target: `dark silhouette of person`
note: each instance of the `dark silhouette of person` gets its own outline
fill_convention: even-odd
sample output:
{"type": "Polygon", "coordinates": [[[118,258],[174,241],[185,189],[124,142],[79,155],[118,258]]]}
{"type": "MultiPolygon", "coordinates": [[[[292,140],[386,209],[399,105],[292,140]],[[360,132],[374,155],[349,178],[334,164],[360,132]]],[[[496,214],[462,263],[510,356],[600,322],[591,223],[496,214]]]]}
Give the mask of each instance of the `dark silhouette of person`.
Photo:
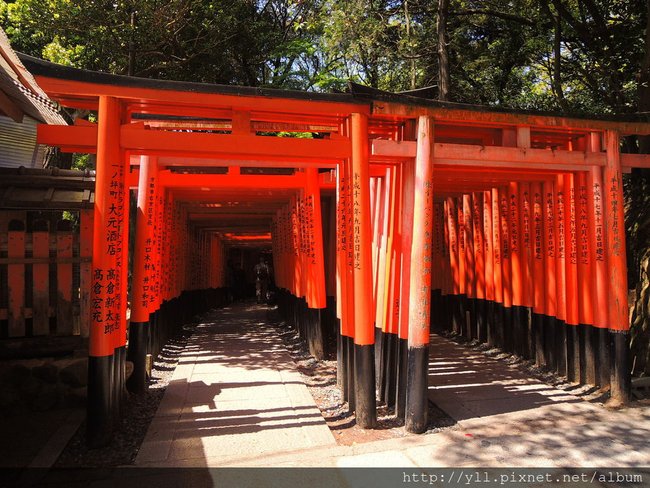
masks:
{"type": "Polygon", "coordinates": [[[269,284],[271,276],[270,269],[268,265],[264,256],[260,256],[260,261],[254,268],[256,283],[256,293],[257,303],[261,303],[266,302],[268,298],[268,294],[269,284]]]}

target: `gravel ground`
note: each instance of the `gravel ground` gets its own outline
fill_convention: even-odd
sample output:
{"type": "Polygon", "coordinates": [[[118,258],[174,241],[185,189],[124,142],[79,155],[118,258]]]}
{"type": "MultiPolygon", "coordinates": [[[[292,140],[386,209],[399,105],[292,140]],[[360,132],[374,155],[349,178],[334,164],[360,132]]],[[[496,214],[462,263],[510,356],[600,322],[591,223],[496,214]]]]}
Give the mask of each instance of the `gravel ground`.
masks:
{"type": "MultiPolygon", "coordinates": [[[[348,403],[343,401],[341,392],[336,383],[336,360],[318,360],[310,355],[305,344],[300,338],[296,330],[281,319],[277,311],[272,309],[269,313],[269,322],[276,327],[278,333],[290,354],[296,366],[329,427],[333,433],[338,445],[350,445],[392,438],[411,436],[403,427],[403,421],[395,416],[394,411],[381,402],[377,404],[377,428],[373,430],[362,429],[356,425],[354,413],[348,411],[348,403]]],[[[428,433],[439,431],[453,426],[456,422],[434,404],[429,402],[429,424],[428,433]]]]}
{"type": "Polygon", "coordinates": [[[173,375],[179,356],[195,328],[195,324],[186,324],[177,336],[169,340],[154,363],[148,391],[141,395],[129,395],[122,420],[117,428],[111,444],[103,448],[95,449],[87,449],[85,441],[86,424],[85,420],[72,438],[56,462],[55,467],[108,467],[129,465],[133,463],[150,424],[167,387],[173,375]]]}

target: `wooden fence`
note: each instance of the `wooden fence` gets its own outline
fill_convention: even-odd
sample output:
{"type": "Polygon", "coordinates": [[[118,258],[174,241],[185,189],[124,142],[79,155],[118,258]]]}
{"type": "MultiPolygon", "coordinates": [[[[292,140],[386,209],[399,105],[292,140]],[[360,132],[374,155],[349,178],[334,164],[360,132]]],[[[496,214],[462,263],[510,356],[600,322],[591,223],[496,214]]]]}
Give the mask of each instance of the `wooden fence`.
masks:
{"type": "Polygon", "coordinates": [[[4,339],[46,336],[88,336],[90,302],[93,214],[92,209],[82,209],[73,214],[78,224],[60,218],[61,212],[41,212],[0,210],[0,337],[4,339]]]}

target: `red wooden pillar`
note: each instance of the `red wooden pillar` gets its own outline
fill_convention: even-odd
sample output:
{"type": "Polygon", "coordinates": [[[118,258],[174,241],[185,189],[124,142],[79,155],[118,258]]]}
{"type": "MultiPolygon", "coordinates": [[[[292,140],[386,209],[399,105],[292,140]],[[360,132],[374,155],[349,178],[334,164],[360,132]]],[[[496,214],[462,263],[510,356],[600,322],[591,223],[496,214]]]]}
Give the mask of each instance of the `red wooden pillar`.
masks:
{"type": "Polygon", "coordinates": [[[452,283],[451,290],[452,298],[451,302],[452,314],[452,331],[458,335],[462,329],[460,298],[460,280],[459,257],[458,231],[456,199],[452,197],[447,197],[446,202],[445,211],[446,213],[449,245],[449,258],[452,283]]]}
{"type": "Polygon", "coordinates": [[[475,303],[477,339],[481,342],[487,342],[487,325],[486,284],[485,261],[485,233],[483,212],[484,200],[484,192],[475,192],[472,196],[472,218],[474,242],[476,292],[476,303],[475,303]]]}
{"type": "Polygon", "coordinates": [[[405,426],[407,431],[421,433],[427,429],[428,397],[428,351],[430,324],[430,304],[431,294],[433,211],[433,153],[434,137],[433,118],[428,116],[420,116],[418,120],[414,202],[412,251],[411,256],[411,284],[409,308],[408,363],[406,402],[406,419],[405,426]]]}
{"type": "Polygon", "coordinates": [[[503,264],[503,248],[501,234],[501,218],[500,193],[502,190],[494,187],[491,191],[492,238],[493,254],[493,272],[494,300],[495,302],[493,320],[494,326],[494,337],[493,344],[503,348],[504,345],[505,326],[504,317],[505,310],[504,303],[503,264]]]}
{"type": "Polygon", "coordinates": [[[468,319],[467,315],[468,311],[468,286],[467,263],[467,235],[465,223],[465,218],[463,196],[455,197],[457,229],[457,236],[458,256],[457,260],[458,266],[459,290],[459,333],[467,338],[468,332],[468,319]]]}
{"type": "Polygon", "coordinates": [[[567,250],[566,269],[567,317],[566,322],[567,326],[567,378],[571,381],[580,381],[580,353],[578,327],[579,319],[578,265],[577,228],[576,217],[576,200],[575,177],[573,173],[564,175],[566,198],[566,244],[567,250]]]}
{"type": "Polygon", "coordinates": [[[495,346],[495,304],[496,300],[495,291],[495,270],[493,226],[492,201],[492,194],[490,190],[480,193],[481,197],[483,210],[483,218],[482,223],[483,227],[484,251],[484,269],[485,291],[486,306],[485,311],[485,340],[490,347],[495,346]]]}
{"type": "Polygon", "coordinates": [[[352,235],[354,274],[354,316],[355,330],[354,343],[356,419],[361,428],[373,428],[376,424],[376,412],[374,366],[374,313],[372,295],[372,269],[371,254],[366,251],[372,247],[370,212],[369,163],[368,130],[368,120],[365,114],[353,113],[351,117],[352,162],[352,204],[353,230],[352,235]]]}
{"type": "Polygon", "coordinates": [[[534,278],[533,303],[533,321],[534,347],[536,364],[540,366],[547,366],[545,358],[545,343],[544,339],[545,315],[546,268],[545,264],[544,241],[545,237],[544,216],[543,212],[544,204],[544,196],[541,182],[531,184],[530,191],[531,205],[532,203],[531,215],[532,274],[534,278]]]}
{"type": "Polygon", "coordinates": [[[520,218],[521,210],[520,206],[519,185],[517,182],[510,182],[508,190],[508,216],[510,244],[511,281],[512,287],[512,350],[519,356],[524,357],[524,346],[526,331],[523,318],[524,310],[523,296],[524,292],[523,259],[522,252],[522,230],[520,224],[520,218]]]}
{"type": "Polygon", "coordinates": [[[577,204],[576,208],[577,220],[579,304],[579,314],[580,324],[579,329],[581,360],[581,383],[596,385],[596,363],[594,341],[595,337],[594,330],[594,302],[593,297],[595,281],[594,255],[591,226],[589,199],[591,194],[587,185],[587,172],[578,172],[577,177],[576,189],[577,195],[577,204]]]}
{"type": "Polygon", "coordinates": [[[499,207],[502,273],[503,299],[503,326],[501,332],[502,346],[506,351],[513,352],[513,285],[511,259],[511,247],[510,228],[509,221],[510,217],[509,198],[508,188],[502,188],[499,192],[499,207]]]}
{"type": "Polygon", "coordinates": [[[617,131],[609,130],[606,133],[606,164],[604,170],[605,223],[607,230],[607,260],[609,273],[608,290],[608,299],[609,311],[608,316],[609,328],[612,334],[613,351],[611,377],[611,399],[624,404],[630,401],[631,380],[629,360],[629,325],[627,293],[627,274],[623,187],[620,156],[620,136],[617,131]]]}
{"type": "Polygon", "coordinates": [[[531,235],[532,228],[531,223],[532,216],[531,211],[531,188],[529,183],[520,183],[520,204],[521,254],[522,285],[523,291],[522,301],[523,311],[524,345],[523,351],[524,355],[527,359],[533,358],[535,349],[533,319],[534,292],[536,285],[533,273],[533,255],[531,235]]]}
{"type": "Polygon", "coordinates": [[[396,393],[396,414],[398,418],[405,418],[406,412],[406,401],[408,361],[408,325],[410,293],[411,254],[412,250],[414,200],[415,174],[414,161],[407,161],[402,164],[402,179],[401,238],[401,283],[399,303],[398,360],[398,367],[396,393]]]}
{"type": "Polygon", "coordinates": [[[550,370],[557,370],[556,333],[558,320],[557,289],[557,259],[558,251],[557,247],[556,202],[555,185],[553,181],[544,181],[543,186],[543,216],[545,235],[543,242],[544,263],[545,267],[545,318],[544,333],[545,361],[550,370]]]}
{"type": "Polygon", "coordinates": [[[567,210],[567,195],[564,175],[560,174],[556,179],[556,222],[555,224],[557,249],[556,260],[556,275],[557,311],[558,327],[556,331],[555,345],[557,360],[557,372],[563,376],[567,376],[567,330],[566,326],[567,312],[567,284],[566,275],[567,267],[566,263],[567,247],[567,230],[566,226],[567,222],[566,214],[567,210]]]}
{"type": "MultiPolygon", "coordinates": [[[[593,244],[594,268],[593,286],[594,304],[593,316],[596,336],[592,341],[596,350],[596,384],[602,387],[608,387],[610,383],[610,367],[611,363],[610,350],[610,339],[608,329],[608,289],[607,242],[606,237],[603,176],[602,167],[592,166],[588,174],[588,186],[589,194],[588,203],[592,226],[590,230],[591,240],[593,244]]],[[[592,133],[590,139],[590,148],[592,152],[601,152],[601,133],[592,133]]]]}
{"type": "Polygon", "coordinates": [[[464,264],[465,270],[466,296],[465,327],[465,336],[469,339],[475,339],[476,334],[475,327],[475,300],[476,296],[475,291],[476,285],[475,262],[474,248],[473,225],[472,198],[471,194],[464,194],[462,197],[463,219],[464,229],[465,259],[464,264]]]}
{"type": "Polygon", "coordinates": [[[131,317],[129,329],[129,337],[128,360],[133,363],[134,368],[127,385],[132,392],[141,393],[146,390],[146,356],[148,352],[147,347],[149,342],[151,302],[153,302],[155,271],[156,261],[155,256],[156,236],[155,231],[157,176],[158,166],[156,157],[141,156],[140,163],[136,220],[136,231],[134,245],[133,268],[131,295],[131,317]]]}
{"type": "Polygon", "coordinates": [[[121,283],[121,272],[118,265],[122,250],[120,244],[122,227],[119,197],[123,190],[124,167],[121,161],[120,141],[120,108],[118,99],[101,95],[99,102],[99,111],[95,195],[95,209],[93,239],[92,306],[92,317],[90,326],[89,349],[87,442],[92,447],[104,446],[110,442],[114,423],[114,409],[117,402],[114,396],[114,354],[120,327],[121,294],[117,293],[121,283]]]}
{"type": "Polygon", "coordinates": [[[313,285],[311,298],[312,308],[323,309],[326,307],[326,300],[325,277],[324,259],[323,236],[322,231],[323,227],[321,207],[320,186],[318,180],[318,170],[314,168],[307,169],[307,192],[310,203],[311,216],[310,223],[313,246],[312,252],[310,256],[311,261],[312,281],[313,285]]]}
{"type": "Polygon", "coordinates": [[[352,411],[354,402],[352,356],[350,352],[353,348],[352,343],[354,335],[354,322],[352,314],[351,303],[349,299],[352,287],[352,282],[349,278],[349,261],[348,257],[351,253],[351,237],[349,231],[349,164],[347,160],[338,165],[337,172],[337,295],[337,315],[340,320],[340,341],[337,345],[338,349],[337,360],[338,358],[337,371],[344,401],[348,401],[349,406],[352,411]]]}

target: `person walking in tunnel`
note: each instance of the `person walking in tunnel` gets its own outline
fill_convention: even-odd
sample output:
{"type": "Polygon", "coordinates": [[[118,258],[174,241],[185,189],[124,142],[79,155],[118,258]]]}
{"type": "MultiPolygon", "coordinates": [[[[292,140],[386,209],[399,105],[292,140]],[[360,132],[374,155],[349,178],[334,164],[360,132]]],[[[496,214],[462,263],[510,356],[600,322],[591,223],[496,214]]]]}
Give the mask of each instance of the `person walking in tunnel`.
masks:
{"type": "Polygon", "coordinates": [[[268,289],[270,278],[270,269],[268,265],[264,256],[260,256],[260,261],[254,268],[256,280],[256,293],[257,303],[261,303],[266,302],[268,295],[268,289]]]}

